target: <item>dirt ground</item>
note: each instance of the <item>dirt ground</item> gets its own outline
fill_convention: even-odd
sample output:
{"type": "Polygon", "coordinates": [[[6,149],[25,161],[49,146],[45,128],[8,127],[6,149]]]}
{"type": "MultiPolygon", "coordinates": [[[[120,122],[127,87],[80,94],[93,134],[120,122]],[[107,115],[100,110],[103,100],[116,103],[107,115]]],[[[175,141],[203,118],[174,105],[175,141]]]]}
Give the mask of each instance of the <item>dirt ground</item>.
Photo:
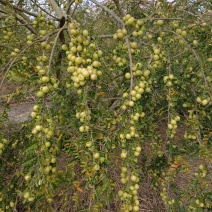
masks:
{"type": "MultiPolygon", "coordinates": [[[[10,108],[10,110],[8,113],[9,122],[12,124],[18,124],[18,123],[26,121],[31,113],[32,112],[32,108],[34,104],[34,100],[29,98],[29,99],[23,101],[17,102],[13,100],[11,100],[9,104],[10,108]]],[[[1,89],[0,90],[0,113],[2,113],[5,106],[8,98],[8,94],[9,94],[15,91],[18,85],[18,84],[15,83],[5,82],[4,83],[1,89]]]]}

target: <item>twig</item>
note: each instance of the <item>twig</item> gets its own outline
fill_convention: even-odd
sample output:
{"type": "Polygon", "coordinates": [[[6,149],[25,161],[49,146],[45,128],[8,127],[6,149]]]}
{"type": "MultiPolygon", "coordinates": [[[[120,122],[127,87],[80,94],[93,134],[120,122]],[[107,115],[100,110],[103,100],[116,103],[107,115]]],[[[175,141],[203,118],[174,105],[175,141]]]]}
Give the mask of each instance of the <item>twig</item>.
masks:
{"type": "Polygon", "coordinates": [[[132,68],[133,64],[132,61],[132,57],[130,45],[129,39],[126,35],[126,41],[128,49],[128,55],[130,62],[129,60],[130,64],[130,76],[131,74],[130,83],[130,101],[132,97],[131,95],[131,92],[134,84],[133,79],[133,73],[132,68]]]}
{"type": "Polygon", "coordinates": [[[59,30],[55,38],[53,47],[52,48],[50,56],[48,68],[47,75],[49,75],[52,61],[53,60],[53,56],[57,42],[58,39],[60,34],[64,29],[66,26],[66,24],[63,24],[65,25],[61,28],[59,30]]]}
{"type": "Polygon", "coordinates": [[[119,0],[113,0],[113,1],[115,4],[117,8],[117,9],[122,17],[123,16],[124,16],[123,10],[121,8],[119,0]]]}
{"type": "Polygon", "coordinates": [[[35,42],[31,44],[26,46],[19,54],[19,55],[9,61],[6,65],[1,71],[0,73],[3,73],[6,69],[6,73],[5,73],[0,85],[0,89],[1,89],[4,81],[9,71],[12,66],[16,61],[18,56],[19,56],[25,52],[29,47],[40,41],[44,40],[45,36],[44,38],[36,40],[37,41],[33,41],[35,42]],[[8,68],[6,67],[9,66],[8,68]]]}
{"type": "Polygon", "coordinates": [[[71,6],[75,1],[74,0],[70,1],[70,2],[66,9],[66,13],[67,15],[69,11],[71,6]]]}
{"type": "Polygon", "coordinates": [[[12,47],[8,46],[5,45],[0,43],[0,47],[6,48],[13,49],[12,47]]]}
{"type": "Polygon", "coordinates": [[[34,1],[32,2],[44,12],[50,16],[51,17],[57,20],[61,20],[59,19],[58,18],[54,16],[50,13],[44,9],[38,4],[34,1]]]}
{"type": "Polygon", "coordinates": [[[95,0],[91,0],[92,2],[100,7],[111,15],[116,21],[120,23],[124,26],[125,26],[124,22],[119,18],[121,17],[119,17],[112,11],[105,6],[95,0]]]}
{"type": "Polygon", "coordinates": [[[8,0],[7,1],[3,0],[0,0],[0,4],[1,2],[4,6],[8,5],[13,8],[13,9],[27,14],[32,16],[36,17],[39,16],[35,13],[30,12],[20,8],[14,5],[10,4],[8,0]]]}
{"type": "MultiPolygon", "coordinates": [[[[202,75],[204,79],[205,84],[208,89],[210,88],[207,81],[203,67],[202,63],[199,57],[192,47],[190,46],[184,38],[175,32],[170,30],[164,30],[164,32],[170,32],[174,34],[179,38],[184,41],[185,44],[187,45],[194,55],[196,59],[199,63],[201,69],[202,75]]],[[[212,96],[210,93],[210,97],[212,98],[212,96]]]]}
{"type": "Polygon", "coordinates": [[[27,23],[25,24],[17,24],[9,25],[1,27],[0,28],[1,29],[7,28],[10,27],[23,26],[30,25],[34,25],[31,23],[32,24],[27,23]]]}
{"type": "Polygon", "coordinates": [[[35,29],[30,26],[32,24],[25,19],[24,18],[23,16],[20,16],[24,19],[19,18],[21,17],[16,16],[16,17],[18,20],[20,22],[26,26],[26,28],[27,28],[33,33],[36,35],[38,35],[38,33],[35,29]]]}

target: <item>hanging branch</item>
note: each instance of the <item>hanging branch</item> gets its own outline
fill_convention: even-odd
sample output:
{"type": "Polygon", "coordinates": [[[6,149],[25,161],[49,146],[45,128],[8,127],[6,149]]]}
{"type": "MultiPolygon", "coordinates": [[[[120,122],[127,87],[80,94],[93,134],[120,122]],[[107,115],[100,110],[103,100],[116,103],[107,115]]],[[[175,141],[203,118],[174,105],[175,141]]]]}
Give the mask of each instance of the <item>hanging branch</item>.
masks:
{"type": "Polygon", "coordinates": [[[118,22],[122,24],[122,26],[125,26],[124,22],[119,18],[121,17],[119,17],[112,11],[105,6],[95,0],[91,0],[92,2],[100,7],[107,12],[118,22]]]}

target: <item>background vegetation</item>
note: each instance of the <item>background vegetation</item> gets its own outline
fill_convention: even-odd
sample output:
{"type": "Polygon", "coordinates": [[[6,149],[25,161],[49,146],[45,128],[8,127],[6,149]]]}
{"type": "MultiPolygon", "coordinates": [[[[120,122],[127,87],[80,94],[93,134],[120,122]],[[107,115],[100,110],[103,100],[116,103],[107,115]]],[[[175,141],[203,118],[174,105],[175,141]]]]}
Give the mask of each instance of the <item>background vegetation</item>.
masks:
{"type": "Polygon", "coordinates": [[[115,0],[100,2],[93,0],[88,1],[74,0],[27,1],[23,0],[15,1],[0,0],[0,88],[4,90],[6,82],[14,84],[14,92],[1,96],[0,133],[0,211],[125,211],[212,211],[212,190],[211,186],[212,156],[211,106],[212,102],[212,42],[211,38],[212,28],[212,1],[203,1],[182,0],[169,2],[163,1],[115,0]],[[14,128],[10,128],[8,116],[12,104],[18,106],[20,102],[34,100],[31,116],[24,122],[14,128]]]}

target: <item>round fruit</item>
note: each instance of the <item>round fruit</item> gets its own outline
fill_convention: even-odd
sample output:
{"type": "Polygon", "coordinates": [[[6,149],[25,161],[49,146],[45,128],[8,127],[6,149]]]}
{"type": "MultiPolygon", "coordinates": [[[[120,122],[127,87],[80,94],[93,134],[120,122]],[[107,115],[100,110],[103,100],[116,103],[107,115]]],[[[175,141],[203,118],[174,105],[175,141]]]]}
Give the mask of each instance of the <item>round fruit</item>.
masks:
{"type": "Polygon", "coordinates": [[[127,133],[129,134],[126,134],[126,139],[131,139],[131,134],[127,133]]]}
{"type": "Polygon", "coordinates": [[[100,154],[98,152],[93,155],[94,159],[98,159],[100,156],[100,154]]]}
{"type": "Polygon", "coordinates": [[[138,178],[134,175],[132,175],[130,179],[131,179],[131,181],[135,182],[137,179],[138,178]]]}
{"type": "Polygon", "coordinates": [[[157,20],[156,25],[161,26],[163,25],[164,21],[162,20],[157,20]]]}
{"type": "Polygon", "coordinates": [[[45,145],[48,149],[51,145],[51,144],[48,140],[48,142],[45,142],[45,145]]]}
{"type": "Polygon", "coordinates": [[[133,107],[134,106],[134,102],[132,101],[130,101],[129,104],[130,107],[133,107]]]}
{"type": "Polygon", "coordinates": [[[139,145],[138,148],[137,146],[135,150],[139,152],[141,151],[141,147],[139,145]]]}
{"type": "Polygon", "coordinates": [[[127,155],[126,151],[122,151],[121,156],[121,158],[126,158],[127,156],[127,155]]]}
{"type": "Polygon", "coordinates": [[[91,74],[90,79],[93,81],[97,80],[97,75],[95,74],[91,74]]]}
{"type": "Polygon", "coordinates": [[[44,83],[50,82],[48,81],[50,80],[49,77],[45,76],[44,76],[41,78],[41,82],[44,83]]]}
{"type": "Polygon", "coordinates": [[[24,195],[24,199],[28,199],[30,197],[30,193],[29,192],[25,192],[24,195]]]}
{"type": "Polygon", "coordinates": [[[126,80],[127,79],[130,79],[131,78],[131,74],[127,72],[125,75],[126,80]]]}
{"type": "Polygon", "coordinates": [[[51,163],[56,163],[56,158],[52,158],[51,161],[51,163]]]}
{"type": "Polygon", "coordinates": [[[203,99],[205,100],[202,100],[202,105],[204,105],[204,106],[208,104],[208,100],[207,99],[203,99]]]}
{"type": "Polygon", "coordinates": [[[4,148],[4,144],[2,143],[0,143],[0,149],[3,149],[4,148]]]}
{"type": "Polygon", "coordinates": [[[42,93],[48,93],[49,91],[49,87],[47,86],[45,86],[40,89],[44,92],[42,93]]]}

